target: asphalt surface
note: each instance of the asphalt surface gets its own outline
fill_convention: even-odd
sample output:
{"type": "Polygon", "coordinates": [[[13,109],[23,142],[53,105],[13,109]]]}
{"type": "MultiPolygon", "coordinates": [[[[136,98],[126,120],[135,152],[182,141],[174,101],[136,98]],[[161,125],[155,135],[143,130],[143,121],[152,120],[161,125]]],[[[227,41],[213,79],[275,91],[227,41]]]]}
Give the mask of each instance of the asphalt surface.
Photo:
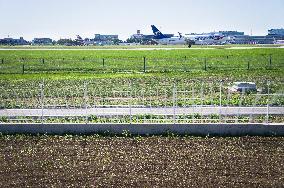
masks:
{"type": "Polygon", "coordinates": [[[37,116],[52,116],[56,117],[73,116],[84,116],[88,115],[103,116],[128,115],[143,115],[147,114],[158,115],[175,115],[194,114],[209,115],[213,114],[230,115],[266,115],[268,111],[270,115],[284,115],[284,107],[231,107],[217,107],[188,107],[184,108],[180,107],[175,108],[173,107],[169,107],[165,108],[161,107],[152,108],[148,107],[101,107],[97,108],[77,109],[15,109],[0,109],[0,116],[5,117],[28,116],[36,117],[37,116]]]}

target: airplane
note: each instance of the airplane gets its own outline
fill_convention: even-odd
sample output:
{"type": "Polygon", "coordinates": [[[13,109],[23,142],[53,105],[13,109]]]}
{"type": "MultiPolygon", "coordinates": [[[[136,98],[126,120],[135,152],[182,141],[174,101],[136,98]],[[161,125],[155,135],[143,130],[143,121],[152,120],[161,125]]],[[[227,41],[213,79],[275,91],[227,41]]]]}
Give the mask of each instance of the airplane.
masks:
{"type": "Polygon", "coordinates": [[[154,41],[158,43],[158,44],[165,45],[188,45],[189,49],[191,46],[191,42],[193,42],[187,39],[188,38],[183,37],[181,33],[180,32],[178,37],[170,37],[163,34],[161,33],[163,32],[159,31],[155,25],[151,25],[153,33],[154,33],[154,41]]]}
{"type": "Polygon", "coordinates": [[[194,43],[194,44],[199,45],[205,45],[222,44],[229,44],[233,42],[233,37],[226,37],[223,35],[219,33],[212,33],[208,34],[196,34],[198,35],[192,34],[186,34],[185,37],[195,42],[194,43]]]}
{"type": "Polygon", "coordinates": [[[94,45],[97,43],[95,41],[87,38],[83,39],[80,35],[76,35],[76,39],[75,40],[77,45],[84,46],[94,45]]]}
{"type": "Polygon", "coordinates": [[[82,45],[80,46],[84,45],[84,41],[80,35],[76,35],[76,39],[75,40],[77,44],[78,45],[82,45]]]}
{"type": "Polygon", "coordinates": [[[226,37],[218,33],[212,34],[193,35],[189,35],[183,36],[179,31],[179,37],[169,37],[163,34],[153,25],[151,25],[153,33],[154,33],[154,42],[155,40],[158,44],[167,45],[188,45],[189,49],[193,44],[202,45],[222,44],[226,44],[233,40],[233,39],[229,37],[226,37]]]}

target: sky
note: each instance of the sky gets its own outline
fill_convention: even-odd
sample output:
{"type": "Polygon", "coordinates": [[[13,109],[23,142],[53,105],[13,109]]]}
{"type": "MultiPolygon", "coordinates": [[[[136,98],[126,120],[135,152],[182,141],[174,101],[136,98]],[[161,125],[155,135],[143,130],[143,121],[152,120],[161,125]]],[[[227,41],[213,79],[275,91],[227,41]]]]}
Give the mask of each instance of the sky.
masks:
{"type": "Polygon", "coordinates": [[[41,37],[49,37],[57,40],[61,38],[75,38],[78,33],[84,38],[94,38],[94,34],[118,34],[120,39],[124,40],[140,29],[142,34],[152,34],[150,25],[154,24],[164,33],[171,33],[176,34],[181,31],[183,34],[194,33],[198,33],[225,30],[233,30],[242,31],[246,34],[261,35],[266,35],[269,28],[284,28],[284,0],[198,0],[142,0],[138,1],[130,0],[0,0],[0,39],[9,36],[15,38],[23,37],[28,40],[41,37]]]}

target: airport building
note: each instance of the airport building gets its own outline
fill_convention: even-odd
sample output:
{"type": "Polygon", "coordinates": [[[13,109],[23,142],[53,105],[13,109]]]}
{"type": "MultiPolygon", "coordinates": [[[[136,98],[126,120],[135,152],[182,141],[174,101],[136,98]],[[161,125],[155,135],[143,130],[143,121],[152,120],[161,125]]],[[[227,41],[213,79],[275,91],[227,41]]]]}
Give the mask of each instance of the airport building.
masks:
{"type": "Polygon", "coordinates": [[[268,30],[268,35],[271,36],[280,36],[284,37],[284,29],[283,28],[281,29],[272,29],[268,30]]]}
{"type": "Polygon", "coordinates": [[[28,45],[31,44],[27,41],[23,39],[25,38],[21,37],[18,39],[8,38],[0,39],[0,45],[28,45]]]}
{"type": "Polygon", "coordinates": [[[271,29],[269,30],[268,31],[268,35],[264,36],[247,36],[246,40],[245,41],[246,43],[244,44],[276,44],[281,42],[278,42],[284,40],[284,29],[271,29]]]}
{"type": "Polygon", "coordinates": [[[97,45],[111,45],[115,44],[115,41],[119,40],[118,35],[109,35],[95,34],[95,36],[94,41],[95,41],[97,45]]]}
{"type": "Polygon", "coordinates": [[[219,31],[219,33],[227,37],[228,36],[244,36],[244,32],[232,31],[219,31]]]}
{"type": "Polygon", "coordinates": [[[273,37],[265,36],[255,36],[244,35],[240,36],[235,36],[234,41],[235,44],[272,44],[274,43],[274,39],[273,37]]]}
{"type": "Polygon", "coordinates": [[[33,45],[52,45],[52,39],[48,38],[34,38],[32,42],[33,45]]]}
{"type": "Polygon", "coordinates": [[[111,40],[118,39],[118,35],[107,35],[95,34],[95,40],[102,41],[107,41],[111,40]]]}
{"type": "Polygon", "coordinates": [[[139,30],[138,29],[136,34],[131,35],[131,39],[143,39],[144,37],[144,35],[140,33],[142,32],[139,30]]]}
{"type": "Polygon", "coordinates": [[[221,34],[225,36],[230,36],[234,37],[234,43],[237,44],[273,44],[277,42],[278,41],[284,40],[284,29],[272,29],[268,30],[268,35],[264,36],[254,36],[244,35],[244,32],[232,31],[220,31],[221,34]]]}
{"type": "Polygon", "coordinates": [[[284,44],[284,29],[282,28],[280,29],[272,29],[268,30],[268,34],[267,37],[270,37],[274,39],[274,44],[284,44]]]}

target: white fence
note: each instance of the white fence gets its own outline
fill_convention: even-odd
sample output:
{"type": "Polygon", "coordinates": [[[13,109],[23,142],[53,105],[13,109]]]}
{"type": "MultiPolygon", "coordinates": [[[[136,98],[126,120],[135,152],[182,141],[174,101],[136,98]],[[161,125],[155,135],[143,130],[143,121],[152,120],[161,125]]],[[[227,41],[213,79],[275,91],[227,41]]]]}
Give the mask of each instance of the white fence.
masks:
{"type": "Polygon", "coordinates": [[[171,124],[194,123],[198,124],[209,123],[284,123],[284,106],[283,83],[263,82],[260,86],[260,91],[253,93],[244,92],[235,93],[229,92],[228,87],[232,82],[211,82],[193,81],[186,83],[175,82],[171,84],[158,84],[152,85],[148,83],[134,82],[115,83],[113,87],[109,87],[103,83],[83,82],[72,85],[56,83],[51,84],[46,81],[32,87],[4,87],[0,88],[0,98],[1,102],[0,117],[0,123],[95,123],[106,124],[110,123],[127,124],[145,124],[154,123],[171,124]]]}

